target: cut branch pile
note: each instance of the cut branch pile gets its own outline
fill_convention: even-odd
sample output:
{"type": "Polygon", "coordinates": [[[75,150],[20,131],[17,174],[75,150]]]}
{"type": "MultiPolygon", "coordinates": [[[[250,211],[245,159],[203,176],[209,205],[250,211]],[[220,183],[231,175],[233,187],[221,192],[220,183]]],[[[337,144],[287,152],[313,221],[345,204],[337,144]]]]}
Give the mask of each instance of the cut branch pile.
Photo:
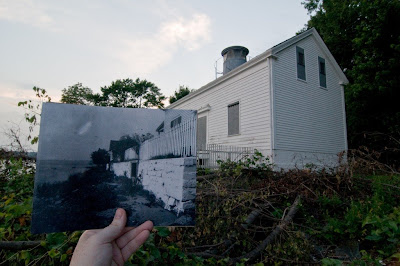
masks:
{"type": "MultiPolygon", "coordinates": [[[[307,170],[293,170],[285,172],[259,171],[246,169],[238,175],[221,171],[211,175],[199,176],[197,194],[196,206],[197,223],[195,229],[176,229],[171,240],[177,242],[188,254],[208,258],[220,259],[229,258],[229,263],[234,264],[241,261],[262,261],[265,256],[273,257],[267,251],[277,244],[280,248],[285,245],[287,239],[297,238],[298,241],[308,242],[306,235],[298,229],[304,219],[303,214],[296,216],[301,204],[307,204],[311,209],[322,195],[328,196],[339,195],[347,197],[365,197],[365,195],[358,194],[352,189],[353,185],[349,176],[345,173],[333,175],[323,171],[318,172],[307,170]]],[[[310,244],[298,253],[304,252],[305,260],[312,263],[309,251],[312,245],[310,244]]],[[[319,215],[316,210],[315,216],[317,220],[319,215]]]]}

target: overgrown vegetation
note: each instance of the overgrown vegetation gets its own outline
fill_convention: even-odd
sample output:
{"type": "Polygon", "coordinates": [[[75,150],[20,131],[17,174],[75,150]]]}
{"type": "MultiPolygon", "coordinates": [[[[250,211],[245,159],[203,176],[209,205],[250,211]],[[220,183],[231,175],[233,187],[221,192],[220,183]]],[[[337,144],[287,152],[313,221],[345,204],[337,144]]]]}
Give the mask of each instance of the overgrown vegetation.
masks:
{"type": "MultiPolygon", "coordinates": [[[[339,168],[333,173],[320,169],[293,170],[285,172],[272,172],[270,162],[259,153],[241,163],[229,162],[220,162],[221,168],[216,172],[205,171],[205,175],[198,176],[198,183],[196,205],[196,226],[192,228],[171,227],[167,228],[157,228],[143,247],[131,257],[130,263],[160,265],[170,264],[187,265],[217,264],[221,265],[234,264],[240,265],[253,263],[282,265],[290,263],[316,263],[326,265],[340,265],[343,261],[356,265],[387,263],[399,263],[400,251],[400,177],[396,174],[383,173],[375,162],[367,163],[366,158],[348,154],[349,164],[339,168]]],[[[35,246],[16,250],[2,249],[0,253],[1,261],[6,264],[68,264],[81,232],[72,232],[41,235],[31,235],[29,231],[30,227],[34,166],[32,161],[8,157],[2,159],[1,175],[0,232],[1,241],[38,241],[35,246]]]]}
{"type": "Polygon", "coordinates": [[[400,77],[399,73],[400,65],[400,28],[391,26],[400,24],[400,2],[396,0],[305,0],[301,2],[311,15],[306,28],[315,27],[330,50],[349,80],[349,84],[345,86],[346,112],[346,117],[348,133],[349,147],[354,148],[366,146],[382,154],[381,160],[388,164],[395,163],[399,164],[400,158],[399,149],[389,149],[400,137],[400,106],[398,102],[400,95],[400,77]]]}

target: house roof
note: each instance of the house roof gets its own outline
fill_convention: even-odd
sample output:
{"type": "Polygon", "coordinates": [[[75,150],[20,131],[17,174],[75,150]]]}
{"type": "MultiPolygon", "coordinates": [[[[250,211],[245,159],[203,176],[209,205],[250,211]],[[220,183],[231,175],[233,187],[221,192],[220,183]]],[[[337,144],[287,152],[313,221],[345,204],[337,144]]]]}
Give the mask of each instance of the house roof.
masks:
{"type": "Polygon", "coordinates": [[[262,62],[269,57],[273,57],[277,58],[279,52],[308,37],[312,36],[321,50],[322,50],[328,60],[332,63],[334,70],[340,78],[342,84],[347,84],[348,80],[326,45],[320,36],[315,28],[310,29],[276,45],[257,56],[245,63],[232,70],[228,73],[212,81],[184,97],[166,107],[167,109],[173,108],[178,105],[214,87],[218,84],[236,75],[253,66],[262,62]]]}

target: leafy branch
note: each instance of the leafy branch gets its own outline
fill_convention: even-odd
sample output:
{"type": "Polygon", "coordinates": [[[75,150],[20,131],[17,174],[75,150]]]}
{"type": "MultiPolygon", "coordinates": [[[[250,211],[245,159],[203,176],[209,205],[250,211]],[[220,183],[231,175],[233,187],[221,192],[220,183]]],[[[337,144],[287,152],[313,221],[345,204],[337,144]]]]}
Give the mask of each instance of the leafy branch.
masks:
{"type": "Polygon", "coordinates": [[[29,132],[28,141],[30,140],[31,144],[34,144],[38,142],[38,136],[33,136],[33,132],[35,127],[40,123],[41,110],[41,106],[43,102],[51,102],[51,97],[47,94],[46,90],[35,86],[33,89],[35,93],[37,100],[35,101],[30,100],[24,101],[19,102],[18,105],[24,107],[25,111],[25,119],[29,124],[29,132]]]}

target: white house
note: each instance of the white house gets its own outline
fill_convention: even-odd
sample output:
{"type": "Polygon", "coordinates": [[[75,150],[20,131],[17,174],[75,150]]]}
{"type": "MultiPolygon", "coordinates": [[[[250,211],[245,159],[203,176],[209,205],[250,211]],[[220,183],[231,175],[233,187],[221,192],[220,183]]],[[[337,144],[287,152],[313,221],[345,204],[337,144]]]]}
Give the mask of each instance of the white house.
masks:
{"type": "Polygon", "coordinates": [[[229,47],[222,52],[225,74],[167,107],[173,109],[193,109],[198,111],[197,145],[199,150],[206,145],[212,144],[256,148],[269,158],[279,168],[305,167],[309,164],[332,167],[338,163],[338,153],[347,150],[347,139],[345,113],[344,90],[343,85],[349,82],[317,31],[313,28],[272,47],[261,54],[246,62],[247,49],[239,46],[229,47]]]}

